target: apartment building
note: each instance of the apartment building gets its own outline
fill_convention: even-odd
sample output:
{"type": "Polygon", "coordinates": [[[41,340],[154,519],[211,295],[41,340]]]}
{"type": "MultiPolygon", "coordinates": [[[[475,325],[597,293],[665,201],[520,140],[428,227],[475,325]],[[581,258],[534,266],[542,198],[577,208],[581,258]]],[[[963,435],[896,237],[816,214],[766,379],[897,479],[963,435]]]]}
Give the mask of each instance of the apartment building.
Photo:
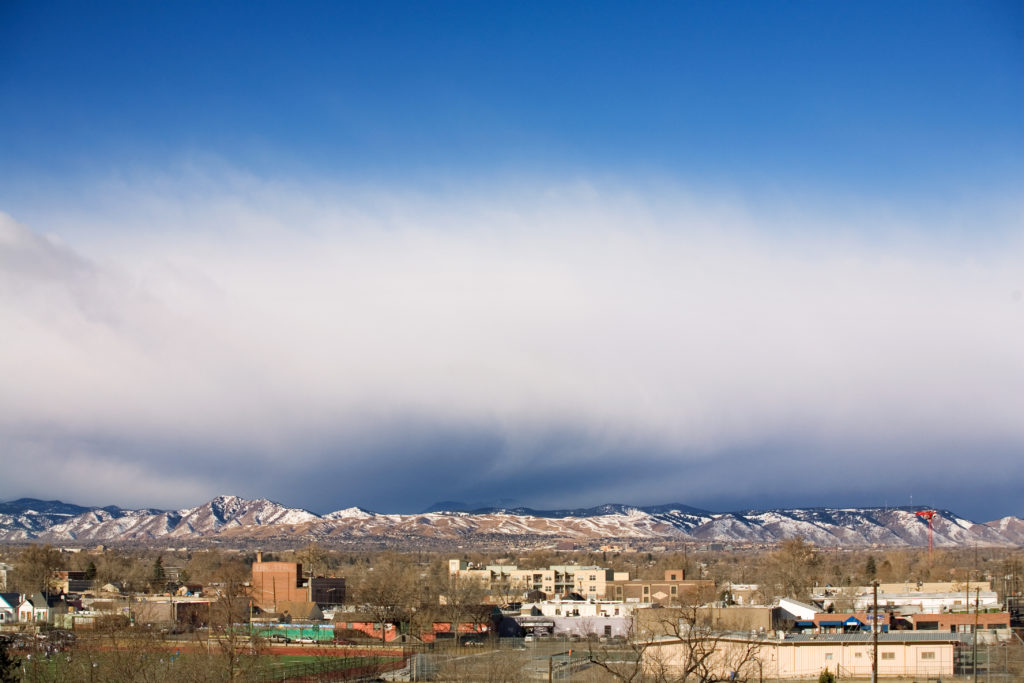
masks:
{"type": "Polygon", "coordinates": [[[662,580],[633,579],[627,577],[620,579],[617,572],[616,578],[606,584],[602,598],[630,602],[652,603],[659,605],[684,605],[707,602],[714,599],[715,583],[709,580],[686,580],[683,570],[666,570],[662,580]]]}
{"type": "Polygon", "coordinates": [[[572,565],[553,565],[547,568],[521,569],[514,565],[496,565],[478,566],[453,558],[449,563],[449,574],[478,580],[490,590],[503,586],[511,593],[541,592],[548,597],[577,594],[586,599],[601,600],[615,600],[634,603],[650,603],[660,605],[689,604],[713,599],[714,582],[707,580],[687,580],[683,569],[666,570],[662,579],[632,579],[628,572],[618,572],[598,566],[572,565]]]}
{"type": "Polygon", "coordinates": [[[514,565],[494,565],[478,566],[453,558],[449,563],[449,574],[478,580],[490,590],[500,586],[506,586],[511,592],[524,593],[539,591],[550,597],[576,592],[587,597],[603,597],[607,583],[613,579],[615,573],[610,570],[595,566],[569,565],[553,565],[547,568],[531,569],[521,569],[514,565]]]}

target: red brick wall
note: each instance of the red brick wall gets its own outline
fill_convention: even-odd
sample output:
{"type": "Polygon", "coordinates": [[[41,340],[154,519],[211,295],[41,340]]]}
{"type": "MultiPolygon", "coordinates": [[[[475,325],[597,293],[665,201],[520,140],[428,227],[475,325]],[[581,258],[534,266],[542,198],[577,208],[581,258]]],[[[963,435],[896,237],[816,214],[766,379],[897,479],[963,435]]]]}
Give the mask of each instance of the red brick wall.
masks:
{"type": "Polygon", "coordinates": [[[301,586],[301,564],[285,562],[257,562],[252,565],[252,595],[255,605],[266,611],[276,611],[276,602],[285,601],[306,601],[306,589],[301,586]]]}

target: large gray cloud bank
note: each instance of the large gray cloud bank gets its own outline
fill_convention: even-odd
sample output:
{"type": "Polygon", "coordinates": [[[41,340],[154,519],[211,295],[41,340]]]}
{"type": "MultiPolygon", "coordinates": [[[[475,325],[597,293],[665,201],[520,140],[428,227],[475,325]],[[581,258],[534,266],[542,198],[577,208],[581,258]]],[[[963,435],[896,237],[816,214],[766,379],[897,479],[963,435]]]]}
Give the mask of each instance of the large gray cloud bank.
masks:
{"type": "Polygon", "coordinates": [[[515,192],[450,192],[442,198],[326,187],[301,188],[249,180],[213,190],[161,185],[112,189],[87,211],[56,208],[37,225],[0,214],[0,431],[8,467],[0,496],[39,495],[41,469],[56,492],[79,501],[186,505],[226,490],[326,508],[356,503],[395,508],[402,497],[427,502],[489,487],[536,504],[584,504],[616,499],[709,500],[709,487],[752,495],[813,469],[818,487],[837,489],[856,472],[865,492],[878,485],[897,497],[913,482],[953,483],[965,457],[992,482],[1022,481],[1018,457],[1024,448],[1024,240],[1012,224],[981,239],[932,239],[931,227],[889,217],[788,211],[759,213],[679,193],[611,191],[583,185],[515,192]],[[819,462],[820,455],[860,457],[861,467],[819,462]],[[557,475],[563,486],[538,483],[557,475]],[[426,486],[432,474],[448,480],[426,486]]]}

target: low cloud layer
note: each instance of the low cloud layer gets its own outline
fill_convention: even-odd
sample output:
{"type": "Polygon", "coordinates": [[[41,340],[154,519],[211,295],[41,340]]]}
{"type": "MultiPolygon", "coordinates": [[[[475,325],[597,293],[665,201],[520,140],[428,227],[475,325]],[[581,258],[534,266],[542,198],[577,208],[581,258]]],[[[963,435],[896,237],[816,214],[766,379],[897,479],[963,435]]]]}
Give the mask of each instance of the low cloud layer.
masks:
{"type": "Polygon", "coordinates": [[[322,512],[354,504],[386,511],[417,509],[441,499],[513,498],[537,506],[676,501],[713,508],[771,505],[930,503],[971,515],[1024,514],[1019,502],[991,494],[1023,483],[1024,421],[1024,242],[1019,224],[986,225],[983,238],[870,211],[757,209],[665,189],[630,190],[581,184],[500,192],[479,189],[430,195],[319,185],[304,187],[238,178],[212,183],[159,182],[97,189],[100,199],[36,212],[30,225],[0,214],[0,432],[7,468],[0,496],[57,496],[83,503],[184,507],[223,492],[269,497],[322,512]]]}

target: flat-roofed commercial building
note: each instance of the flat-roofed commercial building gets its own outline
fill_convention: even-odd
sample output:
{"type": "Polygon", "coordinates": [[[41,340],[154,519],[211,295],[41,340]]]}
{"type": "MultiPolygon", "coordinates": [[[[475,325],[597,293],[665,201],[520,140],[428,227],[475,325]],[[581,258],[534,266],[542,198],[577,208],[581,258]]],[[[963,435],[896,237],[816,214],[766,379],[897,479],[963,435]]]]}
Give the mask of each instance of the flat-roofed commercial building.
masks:
{"type": "MultiPolygon", "coordinates": [[[[748,680],[767,680],[817,677],[825,668],[834,673],[841,671],[844,678],[870,678],[872,666],[872,634],[785,634],[784,638],[752,637],[741,634],[716,634],[708,634],[708,643],[714,647],[714,653],[710,660],[710,668],[718,674],[718,680],[728,680],[731,672],[736,670],[738,678],[748,680]]],[[[954,674],[957,647],[969,647],[969,637],[961,634],[914,632],[878,633],[878,677],[923,679],[949,677],[954,674]]],[[[682,669],[687,662],[695,641],[667,638],[646,643],[642,654],[645,670],[669,672],[682,669]]]]}

